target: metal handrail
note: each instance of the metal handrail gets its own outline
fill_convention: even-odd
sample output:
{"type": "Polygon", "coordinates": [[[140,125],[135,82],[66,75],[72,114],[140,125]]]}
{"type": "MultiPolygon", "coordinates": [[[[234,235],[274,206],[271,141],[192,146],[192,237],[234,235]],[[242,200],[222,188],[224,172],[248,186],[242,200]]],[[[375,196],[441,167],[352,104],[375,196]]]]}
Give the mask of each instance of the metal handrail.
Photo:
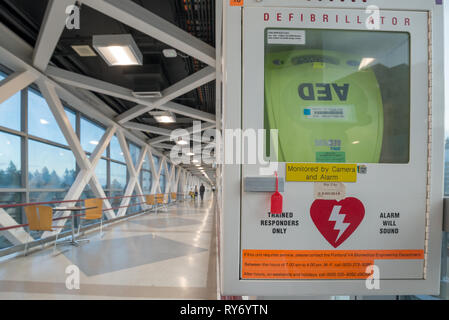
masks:
{"type": "MultiPolygon", "coordinates": [[[[106,220],[103,225],[109,225],[115,223],[119,221],[128,219],[141,214],[154,211],[156,208],[154,207],[150,209],[141,210],[127,215],[106,220]]],[[[56,240],[56,236],[50,236],[43,239],[40,239],[28,242],[28,247],[29,249],[52,242],[56,240]]],[[[9,247],[0,250],[0,258],[20,251],[24,248],[25,244],[20,244],[9,247]]],[[[81,231],[85,231],[97,228],[101,223],[93,223],[85,226],[81,228],[81,231]]],[[[71,231],[61,231],[59,238],[61,239],[71,235],[71,231]]],[[[68,219],[70,217],[61,217],[53,219],[53,221],[68,219]]],[[[26,227],[27,224],[23,225],[18,225],[7,228],[15,228],[26,227]]],[[[141,202],[136,204],[132,204],[125,207],[129,207],[136,206],[142,204],[141,202]]],[[[185,196],[188,194],[182,193],[177,193],[177,195],[185,196]]],[[[26,202],[25,204],[20,204],[23,206],[27,206],[32,204],[26,202]]],[[[79,214],[75,216],[81,216],[85,214],[79,214]]],[[[181,200],[182,198],[177,197],[177,200],[181,200]]],[[[59,200],[54,203],[61,203],[59,200]]],[[[117,209],[122,207],[112,208],[117,209]]],[[[0,229],[1,232],[5,230],[0,229]]],[[[138,197],[137,195],[132,197],[138,197]]],[[[113,197],[115,198],[119,198],[121,197],[113,197]]],[[[75,202],[74,200],[69,202],[75,202]]],[[[124,195],[122,198],[125,198],[124,195]]],[[[78,202],[83,200],[79,200],[78,202]]]]}
{"type": "MultiPolygon", "coordinates": [[[[15,207],[25,207],[35,205],[53,204],[64,203],[72,203],[81,202],[86,199],[76,200],[52,201],[50,202],[30,203],[16,204],[12,205],[8,205],[8,208],[15,207]]],[[[102,210],[103,212],[136,206],[146,204],[146,202],[140,202],[138,203],[132,204],[125,206],[120,206],[102,210]]],[[[27,224],[22,224],[0,228],[0,231],[4,231],[21,228],[29,226],[27,224]]],[[[144,197],[147,195],[137,195],[133,196],[112,197],[106,198],[100,198],[101,200],[110,199],[119,199],[137,197],[144,197]]],[[[69,217],[59,217],[52,219],[52,221],[65,220],[69,219],[69,217]]],[[[74,215],[74,217],[78,217],[86,214],[82,213],[80,214],[74,215]]],[[[62,208],[56,211],[64,211],[62,208]]],[[[164,195],[168,195],[171,193],[164,193],[164,195]]],[[[0,208],[4,208],[7,206],[0,206],[0,208]]]]}

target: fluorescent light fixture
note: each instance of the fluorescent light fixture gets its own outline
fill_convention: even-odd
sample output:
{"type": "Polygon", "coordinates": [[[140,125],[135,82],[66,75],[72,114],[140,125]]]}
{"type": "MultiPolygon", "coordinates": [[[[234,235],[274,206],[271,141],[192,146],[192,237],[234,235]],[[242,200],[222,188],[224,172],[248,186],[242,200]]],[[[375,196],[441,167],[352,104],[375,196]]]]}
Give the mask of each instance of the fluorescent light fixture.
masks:
{"type": "Polygon", "coordinates": [[[110,66],[118,66],[141,65],[143,64],[143,56],[139,48],[130,34],[124,34],[120,35],[93,35],[93,47],[107,63],[110,66]]]}
{"type": "Polygon", "coordinates": [[[160,98],[162,97],[162,93],[159,91],[136,91],[132,92],[133,96],[137,98],[160,98]]]}
{"type": "Polygon", "coordinates": [[[169,58],[176,58],[178,54],[177,55],[177,51],[174,49],[164,49],[162,52],[164,56],[164,57],[169,58]]]}
{"type": "Polygon", "coordinates": [[[359,69],[360,70],[361,70],[367,67],[373,63],[376,59],[374,58],[366,57],[368,58],[363,58],[360,64],[359,69]]]}
{"type": "Polygon", "coordinates": [[[93,145],[97,145],[100,143],[97,141],[90,141],[89,143],[93,145]]]}
{"type": "Polygon", "coordinates": [[[175,123],[176,121],[176,117],[173,113],[166,111],[157,111],[155,112],[150,112],[150,116],[151,114],[157,122],[162,123],[175,123]]]}
{"type": "Polygon", "coordinates": [[[193,158],[192,163],[198,163],[199,161],[195,159],[194,160],[193,158]]]}
{"type": "Polygon", "coordinates": [[[192,152],[187,152],[186,155],[189,156],[193,156],[196,154],[192,152]]]}
{"type": "Polygon", "coordinates": [[[44,119],[40,119],[40,123],[44,125],[48,125],[50,123],[48,121],[44,119]]]}

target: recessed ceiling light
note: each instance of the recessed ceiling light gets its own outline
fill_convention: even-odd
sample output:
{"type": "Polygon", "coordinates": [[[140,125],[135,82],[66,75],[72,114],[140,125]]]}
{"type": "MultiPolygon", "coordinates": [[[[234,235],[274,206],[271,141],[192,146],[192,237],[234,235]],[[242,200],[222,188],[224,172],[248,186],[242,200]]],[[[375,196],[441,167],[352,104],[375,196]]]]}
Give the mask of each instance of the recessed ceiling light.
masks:
{"type": "Polygon", "coordinates": [[[193,156],[196,154],[192,152],[187,152],[186,155],[189,156],[193,156]]]}
{"type": "Polygon", "coordinates": [[[157,111],[155,112],[150,112],[150,113],[154,118],[157,122],[162,123],[175,123],[176,121],[176,117],[173,113],[166,111],[157,111]]]}
{"type": "Polygon", "coordinates": [[[93,145],[97,145],[100,143],[97,141],[90,141],[89,143],[93,145]]]}
{"type": "Polygon", "coordinates": [[[48,121],[44,119],[40,119],[40,123],[44,125],[50,124],[49,123],[48,121]]]}
{"type": "Polygon", "coordinates": [[[168,58],[176,58],[177,56],[178,55],[176,50],[174,49],[164,49],[162,52],[165,57],[168,58]]]}
{"type": "Polygon", "coordinates": [[[90,57],[97,56],[97,55],[89,45],[71,45],[72,48],[79,56],[84,57],[90,57]]]}
{"type": "Polygon", "coordinates": [[[162,97],[162,93],[159,91],[136,91],[132,92],[133,96],[137,98],[160,98],[162,97]]]}
{"type": "Polygon", "coordinates": [[[120,35],[93,35],[93,46],[98,53],[99,53],[109,66],[143,65],[143,56],[139,48],[130,34],[124,34],[120,35]]]}

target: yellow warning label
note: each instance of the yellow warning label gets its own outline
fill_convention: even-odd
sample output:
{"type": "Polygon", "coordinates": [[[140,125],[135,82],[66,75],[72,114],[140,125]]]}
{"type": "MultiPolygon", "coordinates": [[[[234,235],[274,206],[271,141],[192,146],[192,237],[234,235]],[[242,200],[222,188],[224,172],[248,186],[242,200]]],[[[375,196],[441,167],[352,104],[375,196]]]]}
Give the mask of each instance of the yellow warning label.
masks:
{"type": "Polygon", "coordinates": [[[244,0],[230,0],[230,5],[233,6],[243,6],[244,4],[244,0]]]}
{"type": "Polygon", "coordinates": [[[286,164],[286,181],[295,182],[357,182],[357,164],[286,164]]]}

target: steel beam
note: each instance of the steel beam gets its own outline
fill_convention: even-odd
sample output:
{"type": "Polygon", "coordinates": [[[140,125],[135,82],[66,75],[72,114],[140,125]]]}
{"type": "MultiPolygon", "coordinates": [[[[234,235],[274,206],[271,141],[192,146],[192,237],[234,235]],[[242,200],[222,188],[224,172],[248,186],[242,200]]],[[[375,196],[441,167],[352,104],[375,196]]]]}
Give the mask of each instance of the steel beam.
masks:
{"type": "MultiPolygon", "coordinates": [[[[14,245],[18,245],[35,240],[26,232],[24,228],[18,228],[5,231],[0,231],[0,235],[4,236],[6,239],[14,245]]],[[[18,224],[16,220],[9,215],[4,209],[0,209],[0,227],[7,227],[14,226],[18,224]]]]}
{"type": "Polygon", "coordinates": [[[198,114],[198,110],[185,106],[169,104],[167,107],[166,103],[205,84],[214,80],[216,75],[215,73],[215,69],[211,67],[207,67],[191,75],[161,92],[163,97],[155,101],[133,100],[140,104],[118,116],[116,119],[120,124],[124,123],[156,108],[182,114],[191,117],[197,116],[204,117],[210,120],[211,115],[203,112],[198,114]],[[142,107],[143,104],[147,107],[142,107]]]}
{"type": "Polygon", "coordinates": [[[45,70],[51,58],[65,26],[67,16],[66,12],[66,8],[76,2],[75,0],[49,0],[43,21],[36,44],[33,57],[33,65],[41,71],[45,70]]]}
{"type": "MultiPolygon", "coordinates": [[[[126,215],[131,198],[136,186],[138,184],[138,191],[142,192],[139,180],[139,175],[149,147],[146,146],[142,148],[139,157],[137,161],[137,169],[135,166],[132,159],[126,139],[121,130],[118,130],[117,135],[118,140],[126,162],[128,171],[130,178],[126,187],[124,197],[121,202],[119,212],[118,210],[117,216],[120,217],[126,215]]],[[[143,196],[140,192],[140,202],[145,202],[145,198],[143,196]]]]}
{"type": "Polygon", "coordinates": [[[15,94],[23,89],[28,86],[35,81],[39,77],[34,73],[26,70],[24,71],[18,71],[10,75],[6,78],[0,82],[0,104],[7,100],[15,94]]]}
{"type": "MultiPolygon", "coordinates": [[[[201,130],[197,131],[196,132],[195,127],[192,127],[188,129],[184,129],[188,132],[188,136],[198,133],[211,129],[214,129],[216,126],[215,121],[214,123],[208,124],[202,124],[201,126],[201,130]]],[[[160,136],[162,137],[153,138],[148,141],[151,146],[159,144],[163,142],[170,141],[172,140],[170,136],[169,137],[165,136],[160,136]]],[[[190,137],[190,140],[198,142],[202,142],[201,139],[196,138],[193,136],[194,137],[190,137]]]]}
{"type": "Polygon", "coordinates": [[[123,124],[124,127],[130,129],[146,132],[165,136],[170,136],[172,131],[167,129],[157,127],[139,123],[133,122],[128,122],[123,124]]]}
{"type": "Polygon", "coordinates": [[[214,48],[171,23],[154,14],[130,0],[82,0],[82,3],[87,5],[145,34],[187,54],[211,66],[215,66],[216,57],[214,48]]]}
{"type": "Polygon", "coordinates": [[[116,121],[121,124],[125,123],[155,108],[181,114],[192,118],[211,122],[215,122],[215,116],[211,114],[189,107],[170,102],[171,100],[215,79],[215,70],[210,67],[205,68],[168,88],[163,91],[163,97],[157,100],[153,99],[144,99],[135,97],[132,90],[106,82],[55,67],[49,66],[46,71],[46,74],[57,82],[69,85],[75,87],[103,94],[133,102],[138,104],[136,106],[116,117],[116,121]]]}

